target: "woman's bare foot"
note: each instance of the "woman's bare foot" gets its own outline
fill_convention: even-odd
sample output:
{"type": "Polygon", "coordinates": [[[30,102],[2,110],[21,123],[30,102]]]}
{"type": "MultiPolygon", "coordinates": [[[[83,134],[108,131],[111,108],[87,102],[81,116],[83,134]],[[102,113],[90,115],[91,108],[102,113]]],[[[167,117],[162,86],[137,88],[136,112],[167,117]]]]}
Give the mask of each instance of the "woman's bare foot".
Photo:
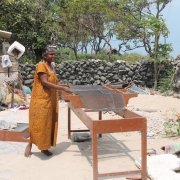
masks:
{"type": "Polygon", "coordinates": [[[41,152],[45,154],[47,156],[52,156],[52,153],[50,151],[46,150],[41,150],[41,152]]]}
{"type": "Polygon", "coordinates": [[[32,143],[28,143],[28,144],[25,150],[24,156],[26,157],[30,157],[31,153],[32,143]]]}

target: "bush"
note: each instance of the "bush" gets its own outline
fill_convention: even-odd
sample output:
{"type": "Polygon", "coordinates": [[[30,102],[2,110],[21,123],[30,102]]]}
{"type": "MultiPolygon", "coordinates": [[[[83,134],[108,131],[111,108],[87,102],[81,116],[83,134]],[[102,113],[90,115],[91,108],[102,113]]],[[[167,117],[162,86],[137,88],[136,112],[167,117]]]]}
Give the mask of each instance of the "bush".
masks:
{"type": "Polygon", "coordinates": [[[25,64],[26,62],[30,64],[31,64],[35,63],[35,59],[29,58],[29,57],[25,55],[26,56],[22,56],[19,60],[20,63],[25,64]]]}
{"type": "Polygon", "coordinates": [[[60,50],[60,53],[68,55],[70,55],[70,49],[64,49],[60,50]]]}
{"type": "Polygon", "coordinates": [[[78,61],[92,59],[96,59],[105,60],[110,62],[114,62],[118,60],[123,60],[129,63],[130,64],[135,63],[140,61],[145,57],[141,55],[136,53],[126,53],[122,55],[115,54],[107,55],[105,51],[101,50],[101,52],[97,54],[78,54],[77,60],[74,53],[75,52],[68,50],[70,49],[63,49],[65,50],[61,50],[61,52],[57,54],[59,55],[60,54],[62,55],[58,56],[56,62],[59,63],[60,63],[67,60],[76,60],[78,61]]]}
{"type": "Polygon", "coordinates": [[[123,60],[129,63],[130,64],[132,64],[140,61],[145,57],[141,55],[136,53],[126,53],[122,55],[121,56],[121,60],[123,60]]]}
{"type": "Polygon", "coordinates": [[[158,85],[158,90],[163,93],[163,92],[167,92],[168,90],[172,89],[172,82],[174,75],[175,69],[172,67],[171,69],[167,69],[166,73],[168,74],[163,78],[160,79],[158,85]]]}

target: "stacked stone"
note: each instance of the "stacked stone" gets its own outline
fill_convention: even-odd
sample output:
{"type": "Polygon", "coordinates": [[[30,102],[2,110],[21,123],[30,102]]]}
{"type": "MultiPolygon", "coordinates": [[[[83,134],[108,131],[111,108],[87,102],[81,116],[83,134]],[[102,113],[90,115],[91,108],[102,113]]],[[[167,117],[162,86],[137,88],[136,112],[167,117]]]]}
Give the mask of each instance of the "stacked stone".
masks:
{"type": "Polygon", "coordinates": [[[29,88],[33,88],[32,87],[34,80],[34,74],[36,66],[36,65],[26,63],[24,64],[20,64],[19,67],[21,75],[22,81],[23,79],[23,84],[29,87],[29,88]]]}
{"type": "MultiPolygon", "coordinates": [[[[117,61],[112,63],[104,60],[100,60],[88,59],[90,60],[76,61],[65,61],[60,64],[56,64],[56,73],[60,83],[78,85],[86,85],[88,84],[97,85],[122,84],[124,81],[128,84],[133,83],[138,86],[151,88],[153,87],[154,77],[154,72],[153,63],[143,60],[141,62],[135,63],[130,65],[130,64],[126,62],[121,60],[117,60],[117,61]]],[[[20,64],[20,70],[24,84],[31,88],[33,84],[33,78],[36,66],[36,65],[25,63],[27,64],[20,64]]],[[[165,72],[168,67],[163,66],[161,71],[160,78],[164,76],[163,72],[165,72]]]]}
{"type": "Polygon", "coordinates": [[[175,73],[173,81],[174,79],[174,87],[178,93],[180,90],[180,53],[175,59],[174,63],[175,69],[175,73]]]}
{"type": "Polygon", "coordinates": [[[113,63],[107,62],[103,60],[95,60],[91,59],[93,60],[85,60],[80,62],[76,61],[67,61],[57,65],[57,69],[56,67],[58,77],[62,83],[67,83],[75,85],[84,85],[88,84],[99,85],[107,85],[115,83],[121,83],[125,81],[129,83],[133,81],[135,84],[143,86],[149,86],[149,87],[153,85],[153,67],[151,63],[146,62],[138,63],[130,65],[127,62],[119,60],[113,63]]]}

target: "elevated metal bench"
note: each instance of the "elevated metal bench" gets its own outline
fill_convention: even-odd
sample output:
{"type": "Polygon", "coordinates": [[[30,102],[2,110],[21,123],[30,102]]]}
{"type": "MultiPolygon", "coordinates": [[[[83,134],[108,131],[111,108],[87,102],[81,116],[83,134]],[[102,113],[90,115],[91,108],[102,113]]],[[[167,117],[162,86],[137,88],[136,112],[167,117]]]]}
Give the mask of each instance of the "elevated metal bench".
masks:
{"type": "Polygon", "coordinates": [[[92,138],[92,144],[93,166],[93,180],[98,180],[99,177],[115,176],[135,174],[141,174],[142,180],[146,180],[147,175],[146,168],[146,161],[147,140],[146,136],[147,132],[147,122],[146,118],[139,115],[126,109],[126,105],[131,97],[136,97],[138,94],[126,94],[126,90],[113,89],[109,86],[110,87],[106,87],[76,86],[71,86],[72,91],[73,89],[74,94],[69,94],[62,92],[62,99],[68,102],[68,138],[70,139],[72,132],[85,132],[90,131],[92,138]],[[108,133],[131,132],[130,131],[141,131],[141,148],[142,168],[137,170],[131,170],[116,172],[105,172],[99,173],[98,166],[98,135],[108,133]],[[76,130],[71,130],[71,111],[73,111],[79,119],[83,122],[87,129],[81,130],[80,129],[76,130]],[[121,117],[118,119],[102,119],[102,111],[113,111],[121,117]],[[99,114],[99,119],[93,119],[86,114],[91,111],[95,112],[96,110],[99,114]],[[99,93],[99,90],[105,93],[99,93]],[[112,104],[114,100],[116,103],[112,104]],[[108,101],[105,101],[107,97],[108,101]],[[116,96],[113,95],[116,94],[116,96]]]}

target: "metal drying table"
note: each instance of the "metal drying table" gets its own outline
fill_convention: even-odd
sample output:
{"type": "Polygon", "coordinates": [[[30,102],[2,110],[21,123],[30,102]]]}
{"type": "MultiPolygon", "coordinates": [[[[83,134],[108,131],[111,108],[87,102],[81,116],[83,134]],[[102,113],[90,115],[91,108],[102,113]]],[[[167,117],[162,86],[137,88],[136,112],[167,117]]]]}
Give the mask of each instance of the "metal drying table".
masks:
{"type": "Polygon", "coordinates": [[[63,92],[62,95],[62,100],[68,101],[68,137],[70,140],[71,132],[81,132],[90,131],[92,139],[92,145],[93,167],[93,180],[98,180],[99,177],[136,174],[141,174],[142,180],[146,180],[146,165],[147,161],[146,156],[147,144],[147,140],[146,136],[147,132],[147,123],[146,118],[126,109],[126,105],[131,97],[136,97],[138,94],[127,94],[125,89],[114,89],[110,86],[106,87],[94,86],[82,86],[70,86],[70,87],[74,94],[67,94],[63,92]],[[98,144],[98,138],[97,140],[99,134],[110,133],[127,132],[132,131],[141,131],[141,148],[142,168],[138,170],[130,170],[118,172],[98,173],[98,154],[97,150],[98,144]],[[77,117],[81,120],[88,129],[84,130],[71,130],[71,109],[75,113],[77,117]],[[120,119],[102,120],[102,111],[113,111],[121,117],[120,119]],[[87,115],[87,112],[91,111],[99,113],[99,117],[96,121],[87,115]],[[99,90],[103,93],[100,95],[99,90]],[[108,100],[106,103],[106,99],[108,100]]]}

